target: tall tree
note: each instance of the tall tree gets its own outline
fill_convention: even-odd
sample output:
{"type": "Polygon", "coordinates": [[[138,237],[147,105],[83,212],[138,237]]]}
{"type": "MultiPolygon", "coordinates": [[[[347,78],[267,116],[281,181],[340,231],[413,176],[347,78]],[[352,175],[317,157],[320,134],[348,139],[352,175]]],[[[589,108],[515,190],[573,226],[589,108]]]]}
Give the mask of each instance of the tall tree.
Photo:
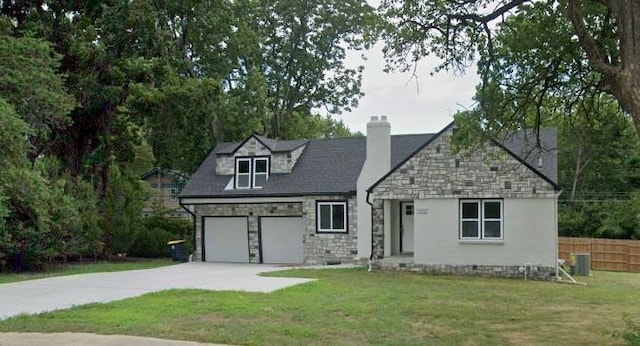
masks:
{"type": "Polygon", "coordinates": [[[30,137],[31,147],[29,158],[33,161],[40,155],[50,150],[52,133],[66,129],[70,122],[69,112],[75,107],[75,99],[66,92],[63,78],[57,72],[59,65],[59,56],[54,53],[49,43],[39,39],[28,37],[16,38],[0,34],[0,94],[5,100],[13,105],[17,114],[28,123],[32,130],[30,137]]]}
{"type": "Polygon", "coordinates": [[[422,58],[431,54],[443,60],[436,70],[464,71],[476,57],[480,57],[479,67],[482,83],[478,90],[478,99],[483,118],[493,126],[509,129],[521,125],[532,109],[541,109],[549,95],[559,98],[567,98],[565,115],[573,113],[574,100],[581,100],[602,92],[611,95],[632,118],[637,132],[640,133],[640,20],[640,2],[633,0],[502,0],[498,1],[486,0],[438,1],[414,0],[384,0],[380,9],[391,24],[385,34],[386,46],[385,51],[390,67],[409,69],[422,58]],[[498,112],[507,110],[504,116],[498,112]],[[521,56],[522,60],[510,59],[521,56]]]}

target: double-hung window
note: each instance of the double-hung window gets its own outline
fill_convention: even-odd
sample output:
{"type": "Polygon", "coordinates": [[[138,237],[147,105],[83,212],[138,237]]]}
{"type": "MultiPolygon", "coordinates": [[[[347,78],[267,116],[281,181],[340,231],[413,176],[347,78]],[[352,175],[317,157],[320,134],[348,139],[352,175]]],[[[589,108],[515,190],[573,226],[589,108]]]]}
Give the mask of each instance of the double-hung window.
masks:
{"type": "Polygon", "coordinates": [[[263,187],[269,176],[269,157],[256,157],[254,158],[236,158],[235,183],[235,188],[240,189],[259,188],[263,187]]]}
{"type": "Polygon", "coordinates": [[[502,200],[489,199],[485,200],[460,200],[460,239],[465,240],[499,240],[503,239],[503,213],[502,200]]]}
{"type": "Polygon", "coordinates": [[[343,233],[347,232],[347,202],[317,202],[317,232],[334,233],[338,232],[343,233]]]}
{"type": "Polygon", "coordinates": [[[268,178],[269,170],[269,163],[268,158],[253,158],[254,165],[253,180],[253,187],[255,188],[264,186],[265,183],[268,178]]]}

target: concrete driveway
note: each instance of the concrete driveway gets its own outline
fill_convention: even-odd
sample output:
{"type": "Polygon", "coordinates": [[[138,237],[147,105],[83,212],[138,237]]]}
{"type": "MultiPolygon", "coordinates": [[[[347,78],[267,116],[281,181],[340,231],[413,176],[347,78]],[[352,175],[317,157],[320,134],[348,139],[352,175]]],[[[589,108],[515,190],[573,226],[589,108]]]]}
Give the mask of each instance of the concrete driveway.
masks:
{"type": "Polygon", "coordinates": [[[219,291],[229,290],[255,292],[269,292],[314,280],[311,279],[261,277],[256,274],[288,268],[268,265],[217,263],[196,263],[180,264],[152,269],[103,273],[98,273],[56,277],[5,284],[0,284],[0,320],[23,313],[32,314],[67,308],[77,305],[99,302],[108,302],[142,295],[147,293],[170,289],[203,289],[219,291]]]}

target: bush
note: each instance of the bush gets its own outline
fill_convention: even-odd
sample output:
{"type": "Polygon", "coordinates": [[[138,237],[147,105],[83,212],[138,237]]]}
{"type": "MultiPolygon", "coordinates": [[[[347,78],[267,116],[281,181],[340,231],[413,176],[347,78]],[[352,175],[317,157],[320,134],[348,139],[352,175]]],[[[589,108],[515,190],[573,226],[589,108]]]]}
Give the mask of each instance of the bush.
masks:
{"type": "Polygon", "coordinates": [[[151,229],[158,228],[166,231],[172,234],[173,238],[169,240],[181,239],[186,241],[185,246],[185,253],[189,254],[193,252],[193,225],[190,220],[179,218],[172,218],[154,215],[148,218],[143,219],[143,223],[147,229],[151,229]]]}
{"type": "Polygon", "coordinates": [[[106,252],[111,255],[119,253],[127,254],[134,243],[136,235],[142,227],[141,218],[140,213],[143,207],[148,191],[147,187],[130,171],[126,169],[122,170],[114,162],[109,168],[109,184],[106,189],[104,199],[104,210],[100,221],[100,225],[105,235],[106,252]]]}
{"type": "Polygon", "coordinates": [[[168,247],[167,242],[174,239],[174,235],[169,232],[158,228],[149,229],[143,226],[140,230],[133,245],[130,250],[130,255],[136,257],[155,258],[166,257],[170,257],[169,245],[168,247]]]}
{"type": "Polygon", "coordinates": [[[633,346],[640,346],[640,323],[633,321],[630,315],[626,314],[623,319],[625,327],[623,331],[613,333],[614,336],[624,341],[626,345],[633,346]]]}
{"type": "Polygon", "coordinates": [[[142,220],[143,227],[139,230],[135,241],[129,252],[131,256],[148,258],[163,257],[170,257],[170,249],[166,242],[173,240],[182,239],[186,241],[185,246],[185,253],[189,254],[193,251],[192,224],[188,220],[164,217],[155,215],[142,220]]]}

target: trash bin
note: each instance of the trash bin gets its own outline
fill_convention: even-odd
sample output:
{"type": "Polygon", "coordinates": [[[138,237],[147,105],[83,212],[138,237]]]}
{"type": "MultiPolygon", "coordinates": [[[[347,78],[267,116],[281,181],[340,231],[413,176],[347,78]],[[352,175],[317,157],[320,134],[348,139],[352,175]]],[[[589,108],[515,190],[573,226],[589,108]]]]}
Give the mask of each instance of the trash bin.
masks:
{"type": "Polygon", "coordinates": [[[171,256],[172,260],[175,262],[185,262],[186,260],[184,249],[185,240],[172,240],[166,244],[170,246],[171,256]]]}

